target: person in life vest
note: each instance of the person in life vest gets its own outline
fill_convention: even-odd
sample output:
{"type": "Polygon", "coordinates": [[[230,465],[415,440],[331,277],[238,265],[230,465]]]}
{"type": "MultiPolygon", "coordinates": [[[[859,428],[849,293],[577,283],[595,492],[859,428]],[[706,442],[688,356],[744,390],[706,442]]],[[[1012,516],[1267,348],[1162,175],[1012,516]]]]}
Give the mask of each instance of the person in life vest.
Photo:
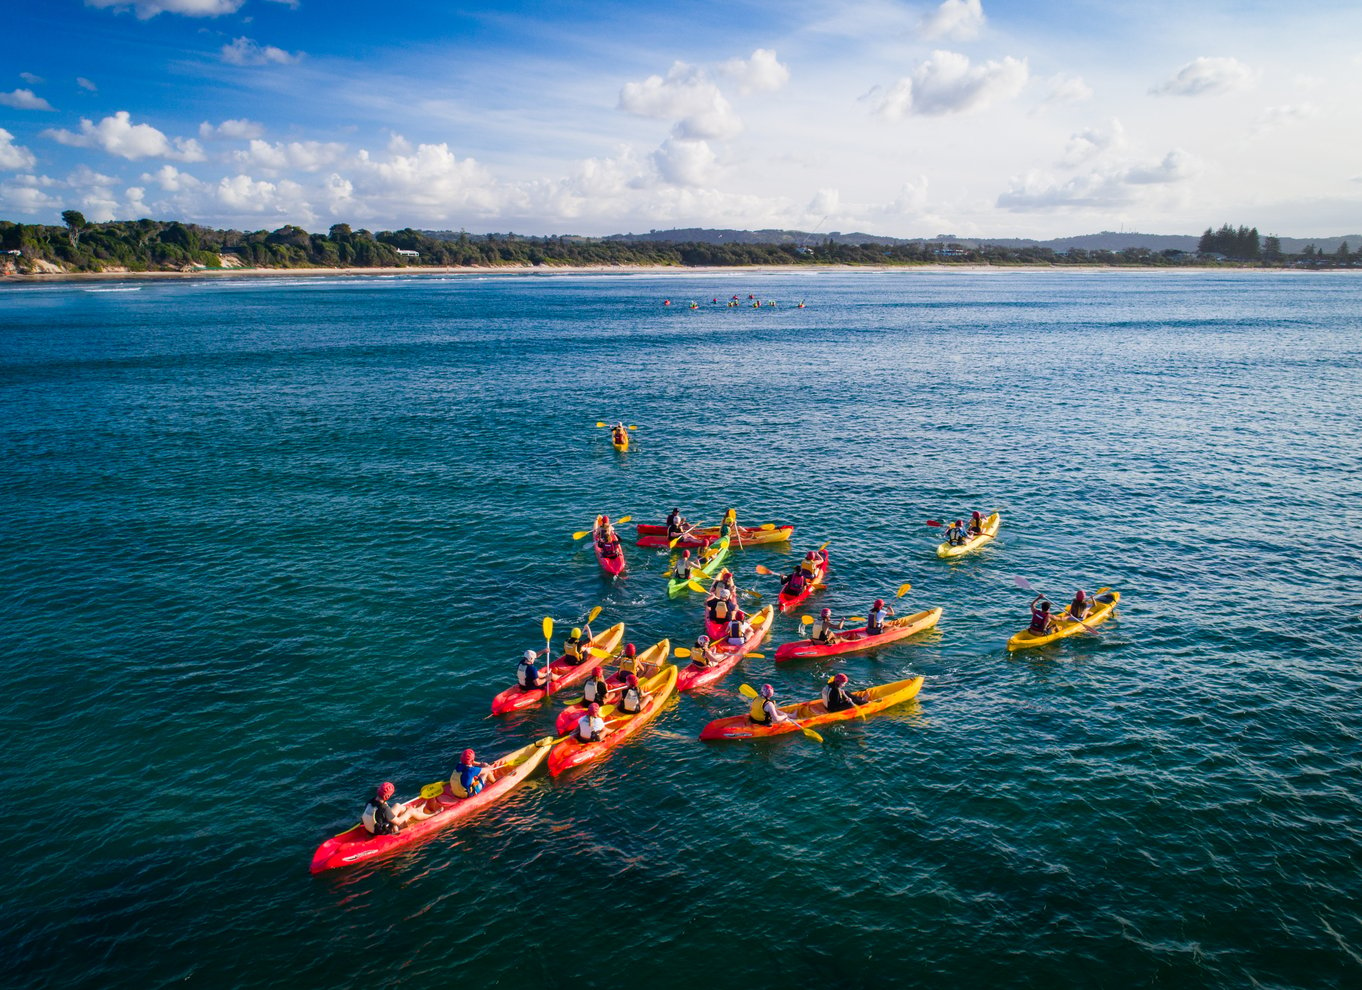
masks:
{"type": "Polygon", "coordinates": [[[735,603],[730,600],[727,588],[719,588],[715,598],[709,600],[707,604],[708,616],[710,620],[717,625],[727,623],[737,610],[735,603]]]}
{"type": "Polygon", "coordinates": [[[769,684],[764,684],[760,690],[758,697],[754,699],[749,710],[749,721],[759,725],[771,725],[791,721],[791,716],[779,709],[774,700],[774,688],[769,684]]]}
{"type": "MultiPolygon", "coordinates": [[[[841,637],[836,634],[833,627],[830,608],[823,608],[818,621],[815,625],[815,629],[812,638],[814,642],[823,645],[831,645],[841,641],[841,637]]],[[[843,621],[838,622],[837,629],[842,627],[843,621]]]]}
{"type": "Polygon", "coordinates": [[[868,613],[866,623],[866,630],[868,635],[877,635],[883,632],[887,617],[895,614],[893,608],[885,603],[883,599],[876,599],[868,613]]]}
{"type": "Polygon", "coordinates": [[[591,679],[584,684],[583,695],[586,703],[592,703],[605,704],[610,691],[609,685],[604,676],[603,669],[598,664],[591,673],[591,679]]]}
{"type": "Polygon", "coordinates": [[[827,681],[822,690],[821,696],[824,705],[829,712],[843,711],[854,707],[865,702],[866,698],[863,692],[848,692],[846,688],[848,681],[847,675],[839,672],[827,681]]]}
{"type": "Polygon", "coordinates": [[[549,671],[547,666],[541,670],[536,663],[537,657],[541,654],[533,650],[527,649],[517,665],[517,682],[523,690],[532,690],[542,688],[549,671]]]}
{"type": "Polygon", "coordinates": [[[595,540],[601,552],[603,557],[615,557],[621,554],[620,541],[608,517],[603,515],[599,518],[595,531],[595,540]]]}
{"type": "Polygon", "coordinates": [[[582,628],[573,628],[569,637],[564,641],[563,650],[564,659],[569,664],[577,666],[587,661],[589,657],[586,647],[590,640],[589,627],[585,635],[582,628]]]}
{"type": "Polygon", "coordinates": [[[789,597],[794,597],[803,593],[810,584],[810,580],[801,566],[796,568],[793,572],[785,578],[782,587],[782,593],[789,597]]]}
{"type": "Polygon", "coordinates": [[[395,792],[395,786],[390,782],[382,782],[376,789],[374,795],[366,805],[361,817],[361,821],[366,830],[372,834],[379,835],[395,834],[401,831],[402,826],[413,820],[429,817],[418,810],[399,803],[389,803],[395,792]]]}
{"type": "Polygon", "coordinates": [[[968,525],[968,536],[972,537],[984,534],[984,520],[980,511],[976,510],[972,512],[970,521],[968,525]]]}
{"type": "Polygon", "coordinates": [[[1077,621],[1081,621],[1087,618],[1092,606],[1092,599],[1082,589],[1078,589],[1068,609],[1068,617],[1077,621]]]}
{"type": "Polygon", "coordinates": [[[729,569],[724,567],[711,585],[709,592],[710,597],[717,597],[719,590],[724,589],[728,591],[728,600],[736,605],[739,599],[739,594],[735,579],[729,569]]]}
{"type": "Polygon", "coordinates": [[[946,531],[946,540],[952,546],[959,546],[966,542],[968,537],[962,520],[958,519],[946,531]]]}
{"type": "Polygon", "coordinates": [[[812,582],[818,579],[820,569],[826,571],[827,550],[821,552],[809,551],[799,567],[804,571],[806,579],[812,582]]]}
{"type": "Polygon", "coordinates": [[[637,660],[636,646],[632,643],[628,643],[625,647],[620,659],[619,670],[621,674],[634,674],[640,677],[645,677],[654,672],[649,663],[637,660]]]}
{"type": "Polygon", "coordinates": [[[666,522],[668,543],[680,537],[691,528],[687,520],[681,515],[679,507],[675,507],[667,517],[666,522]]]}
{"type": "Polygon", "coordinates": [[[692,573],[695,563],[691,558],[689,549],[682,551],[682,555],[673,567],[670,573],[671,578],[675,581],[680,582],[688,582],[691,578],[692,573]]]}
{"type": "Polygon", "coordinates": [[[1051,614],[1052,604],[1038,593],[1031,603],[1031,619],[1029,627],[1030,632],[1036,634],[1044,634],[1049,632],[1053,629],[1054,620],[1051,614]]]}
{"type": "Polygon", "coordinates": [[[494,778],[489,764],[476,762],[474,750],[470,748],[464,750],[458,763],[450,778],[450,790],[457,797],[466,798],[480,793],[486,784],[491,782],[494,778]]]}
{"type": "Polygon", "coordinates": [[[600,705],[594,702],[588,706],[588,710],[579,720],[573,734],[574,739],[580,743],[599,741],[606,732],[606,725],[600,714],[600,705]]]}
{"type": "Polygon", "coordinates": [[[640,687],[637,676],[631,673],[626,675],[624,688],[617,706],[617,712],[630,715],[638,714],[650,698],[651,694],[640,687]]]}
{"type": "Polygon", "coordinates": [[[739,609],[728,623],[726,634],[725,643],[730,646],[741,646],[752,633],[752,626],[746,613],[739,609]]]}
{"type": "Polygon", "coordinates": [[[627,442],[628,437],[627,430],[622,422],[616,424],[612,430],[612,442],[618,444],[623,444],[627,442]]]}
{"type": "Polygon", "coordinates": [[[718,658],[712,653],[711,638],[706,635],[699,635],[691,652],[693,665],[700,667],[708,667],[718,658]]]}

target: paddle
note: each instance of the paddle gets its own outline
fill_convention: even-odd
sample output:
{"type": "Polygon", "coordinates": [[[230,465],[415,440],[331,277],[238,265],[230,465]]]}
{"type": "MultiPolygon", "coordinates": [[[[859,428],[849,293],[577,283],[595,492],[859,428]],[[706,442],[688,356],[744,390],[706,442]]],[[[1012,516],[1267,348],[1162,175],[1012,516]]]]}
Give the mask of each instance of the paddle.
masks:
{"type": "Polygon", "coordinates": [[[592,608],[592,610],[587,614],[584,625],[589,626],[599,616],[604,607],[599,605],[592,608]]]}
{"type": "MultiPolygon", "coordinates": [[[[1044,594],[1033,587],[1025,578],[1018,576],[1013,576],[1014,583],[1021,589],[1036,594],[1044,594]]],[[[1070,615],[1069,618],[1077,622],[1086,629],[1093,632],[1097,632],[1096,628],[1082,620],[1070,615]]]]}
{"type": "MultiPolygon", "coordinates": [[[[572,539],[575,541],[581,539],[590,533],[594,533],[597,527],[593,526],[591,530],[580,531],[572,534],[572,539]]],[[[626,515],[616,520],[614,524],[619,525],[626,524],[632,520],[632,515],[626,515]]]]}
{"type": "Polygon", "coordinates": [[[769,576],[782,576],[777,572],[772,570],[768,567],[764,565],[758,565],[755,567],[755,571],[758,575],[769,576]]]}
{"type": "Polygon", "coordinates": [[[545,616],[542,625],[542,631],[546,640],[546,675],[547,681],[545,695],[552,695],[553,666],[551,652],[551,639],[555,622],[551,617],[545,616]]]}
{"type": "MultiPolygon", "coordinates": [[[[595,424],[597,428],[603,428],[608,426],[610,424],[600,421],[595,424]]],[[[638,426],[634,425],[629,425],[626,429],[632,430],[636,430],[638,426]]]]}
{"type": "Polygon", "coordinates": [[[898,589],[895,597],[901,598],[913,588],[910,583],[905,582],[898,589]]]}
{"type": "MultiPolygon", "coordinates": [[[[693,656],[693,651],[688,648],[683,647],[679,647],[674,650],[674,655],[680,658],[689,658],[693,656]]],[[[764,654],[758,653],[745,653],[744,658],[765,659],[764,654]]]]}
{"type": "MultiPolygon", "coordinates": [[[[788,721],[800,730],[805,736],[821,743],[824,741],[823,737],[815,731],[790,718],[788,721]]],[[[755,699],[760,697],[759,693],[749,685],[743,683],[739,688],[740,693],[749,698],[755,699]]]]}
{"type": "Polygon", "coordinates": [[[699,527],[699,523],[694,523],[688,525],[677,537],[668,542],[668,549],[674,549],[678,543],[699,527]]]}

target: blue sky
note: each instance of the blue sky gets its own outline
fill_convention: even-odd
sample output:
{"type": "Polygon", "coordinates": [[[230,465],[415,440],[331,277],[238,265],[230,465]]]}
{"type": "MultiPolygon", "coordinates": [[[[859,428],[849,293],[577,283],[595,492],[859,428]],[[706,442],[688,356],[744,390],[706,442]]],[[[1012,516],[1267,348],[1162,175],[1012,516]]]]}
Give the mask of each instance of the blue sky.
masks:
{"type": "Polygon", "coordinates": [[[857,230],[900,236],[1055,236],[1111,229],[1191,233],[1229,221],[1291,237],[1362,231],[1362,7],[1348,0],[1293,5],[1245,0],[1115,3],[1092,0],[787,0],[780,2],[363,3],[335,0],[8,0],[0,85],[0,218],[53,224],[67,207],[97,219],[156,217],[243,228],[366,226],[596,234],[685,226],[857,230]]]}

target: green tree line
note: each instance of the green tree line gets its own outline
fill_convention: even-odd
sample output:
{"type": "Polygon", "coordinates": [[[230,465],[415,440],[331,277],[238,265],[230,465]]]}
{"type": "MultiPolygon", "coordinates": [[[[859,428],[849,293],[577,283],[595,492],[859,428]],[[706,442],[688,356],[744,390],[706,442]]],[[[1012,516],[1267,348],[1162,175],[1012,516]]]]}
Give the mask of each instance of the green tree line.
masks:
{"type": "MultiPolygon", "coordinates": [[[[496,233],[472,235],[463,232],[436,236],[410,228],[375,233],[336,223],[323,235],[289,225],[270,231],[221,230],[175,221],[140,220],[91,223],[77,210],[62,213],[63,226],[0,222],[0,247],[20,271],[33,270],[39,260],[77,273],[108,270],[165,271],[235,267],[258,268],[345,267],[665,266],[908,265],[931,263],[986,263],[996,265],[1185,265],[1199,262],[1184,252],[1132,248],[1120,251],[1072,249],[1064,252],[1039,247],[969,246],[938,241],[911,241],[893,245],[836,243],[830,239],[810,244],[681,243],[561,236],[538,237],[496,233]],[[398,251],[417,251],[416,258],[398,251]]],[[[1345,244],[1338,257],[1307,253],[1300,262],[1282,255],[1274,237],[1261,244],[1256,228],[1222,226],[1203,235],[1200,252],[1257,264],[1305,263],[1315,267],[1352,262],[1345,244]]]]}

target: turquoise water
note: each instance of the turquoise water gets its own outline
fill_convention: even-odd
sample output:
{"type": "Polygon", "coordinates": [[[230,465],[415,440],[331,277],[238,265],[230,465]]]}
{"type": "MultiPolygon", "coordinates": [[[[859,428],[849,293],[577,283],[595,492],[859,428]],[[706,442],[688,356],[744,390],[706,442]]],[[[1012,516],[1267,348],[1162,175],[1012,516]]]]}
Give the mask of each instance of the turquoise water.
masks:
{"type": "MultiPolygon", "coordinates": [[[[7,805],[13,817],[0,959],[38,986],[335,986],[453,979],[465,985],[711,987],[1357,986],[1362,976],[1362,713],[1359,709],[1362,282],[1344,273],[719,273],[669,275],[264,279],[0,288],[0,578],[7,805]],[[557,779],[538,777],[499,809],[393,859],[315,878],[306,869],[315,845],[351,824],[376,781],[393,779],[402,795],[445,775],[465,744],[490,757],[547,732],[551,711],[483,718],[547,614],[568,626],[596,603],[640,645],[699,632],[698,601],[665,598],[663,553],[629,547],[630,573],[612,586],[572,535],[600,511],[657,522],[673,504],[710,521],[732,503],[747,521],[794,522],[795,540],[735,556],[744,583],[771,598],[775,584],[754,574],[828,540],[835,571],[818,604],[851,615],[910,580],[901,608],[945,607],[940,630],[879,652],[815,664],[750,660],[715,690],[677,700],[643,736],[596,766],[557,779]],[[757,744],[700,744],[699,728],[744,706],[736,685],[771,681],[786,700],[809,696],[836,669],[860,685],[925,674],[921,698],[877,717],[757,744]],[[1080,585],[1123,592],[1117,620],[1045,650],[1009,655],[1001,644],[1027,620],[1018,576],[1062,599],[1080,585]],[[976,508],[1003,512],[1001,538],[981,555],[940,562],[926,521],[976,508]],[[594,422],[618,417],[638,426],[632,451],[618,455],[594,422]],[[735,293],[778,300],[775,310],[711,306],[735,293]]],[[[781,618],[775,640],[794,639],[796,619],[781,618]]]]}

